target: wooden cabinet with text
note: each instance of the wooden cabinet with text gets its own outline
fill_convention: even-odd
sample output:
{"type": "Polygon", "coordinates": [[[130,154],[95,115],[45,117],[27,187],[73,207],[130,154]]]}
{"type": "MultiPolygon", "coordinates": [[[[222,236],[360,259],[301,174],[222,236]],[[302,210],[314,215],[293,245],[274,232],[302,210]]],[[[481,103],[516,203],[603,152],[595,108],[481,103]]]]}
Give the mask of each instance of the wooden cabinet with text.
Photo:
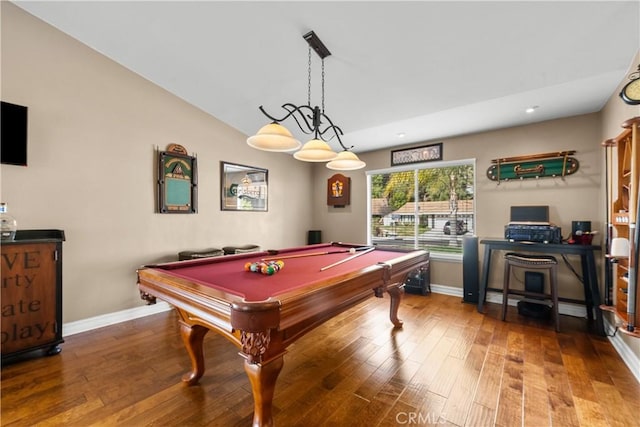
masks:
{"type": "Polygon", "coordinates": [[[13,361],[31,354],[37,355],[36,350],[41,354],[53,355],[61,351],[59,345],[64,341],[62,337],[62,243],[64,239],[64,232],[60,230],[18,230],[14,241],[3,241],[1,245],[1,278],[2,282],[1,297],[2,316],[1,323],[1,345],[2,361],[13,361]]]}

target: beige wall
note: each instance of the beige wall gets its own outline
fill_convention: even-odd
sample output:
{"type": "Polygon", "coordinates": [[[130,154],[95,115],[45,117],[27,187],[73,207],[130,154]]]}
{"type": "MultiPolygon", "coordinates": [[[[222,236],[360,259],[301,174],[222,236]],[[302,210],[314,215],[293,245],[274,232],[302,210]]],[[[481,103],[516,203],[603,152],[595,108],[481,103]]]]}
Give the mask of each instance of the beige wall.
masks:
{"type": "MultiPolygon", "coordinates": [[[[603,139],[620,133],[620,123],[629,118],[640,114],[640,107],[625,105],[618,96],[618,87],[602,112],[470,135],[412,144],[443,142],[443,160],[475,159],[477,168],[476,201],[477,205],[476,233],[479,238],[501,237],[509,220],[509,207],[513,205],[549,205],[551,221],[560,226],[565,238],[571,233],[571,222],[577,220],[592,221],[592,229],[604,233],[606,229],[604,175],[604,151],[600,145],[603,139]],[[575,156],[581,164],[577,174],[568,177],[504,182],[498,185],[486,177],[486,171],[494,158],[549,152],[561,150],[576,150],[575,156]]],[[[380,150],[359,155],[368,164],[365,170],[347,173],[352,179],[352,203],[345,210],[326,206],[326,181],[334,173],[322,166],[316,166],[315,173],[316,208],[315,225],[322,230],[324,240],[341,240],[363,242],[367,240],[366,223],[360,219],[366,216],[366,170],[385,169],[390,167],[390,150],[380,150]]],[[[462,288],[462,262],[433,261],[431,277],[433,283],[462,288]]],[[[564,297],[583,298],[582,286],[564,264],[560,270],[561,292],[564,297]]],[[[490,287],[502,287],[502,263],[498,258],[492,265],[490,287]]],[[[640,60],[637,56],[630,64],[630,72],[635,71],[640,60]]],[[[594,239],[595,244],[603,244],[602,234],[594,239]]],[[[573,265],[579,270],[579,259],[571,259],[573,265]]],[[[598,267],[602,277],[602,262],[598,267]]]]}
{"type": "Polygon", "coordinates": [[[63,248],[63,323],[142,305],[137,292],[135,269],[142,264],[176,258],[177,252],[186,249],[216,247],[232,244],[254,243],[266,248],[286,247],[306,243],[306,231],[311,223],[312,167],[285,154],[270,154],[252,149],[245,144],[246,136],[156,86],[7,2],[2,2],[1,99],[29,107],[28,167],[1,165],[1,198],[7,202],[21,229],[63,229],[67,235],[63,248]],[[163,151],[169,143],[178,143],[197,155],[199,171],[199,210],[195,215],[154,214],[155,172],[154,151],[157,146],[163,151]],[[271,188],[268,213],[220,211],[219,164],[221,160],[268,168],[271,188]]]}
{"type": "MultiPolygon", "coordinates": [[[[581,116],[429,142],[443,142],[443,160],[476,159],[477,174],[476,199],[477,212],[476,223],[476,233],[479,238],[504,236],[504,227],[509,221],[510,205],[549,205],[551,221],[562,227],[564,237],[570,234],[572,220],[592,221],[592,228],[599,230],[603,228],[601,182],[601,134],[599,113],[581,116]],[[494,158],[550,152],[561,150],[576,150],[575,157],[580,161],[580,168],[575,174],[565,178],[550,178],[503,182],[499,184],[486,178],[486,171],[494,158]]],[[[338,234],[333,226],[338,223],[352,241],[366,241],[366,224],[359,219],[366,215],[366,185],[365,172],[358,171],[349,174],[352,178],[354,199],[349,209],[358,215],[350,216],[340,210],[326,206],[320,198],[316,198],[316,217],[321,228],[328,230],[326,240],[344,238],[344,234],[338,234]]],[[[457,287],[462,287],[462,264],[449,261],[434,261],[432,265],[432,283],[457,287]]],[[[391,162],[388,149],[365,154],[361,156],[371,170],[388,168],[391,162]]],[[[562,282],[564,296],[578,297],[582,294],[580,283],[568,276],[569,270],[559,273],[567,277],[562,282]]],[[[491,286],[501,287],[502,279],[500,259],[496,258],[490,279],[491,286]]],[[[331,175],[331,171],[316,168],[316,191],[321,191],[322,186],[331,175]]]]}

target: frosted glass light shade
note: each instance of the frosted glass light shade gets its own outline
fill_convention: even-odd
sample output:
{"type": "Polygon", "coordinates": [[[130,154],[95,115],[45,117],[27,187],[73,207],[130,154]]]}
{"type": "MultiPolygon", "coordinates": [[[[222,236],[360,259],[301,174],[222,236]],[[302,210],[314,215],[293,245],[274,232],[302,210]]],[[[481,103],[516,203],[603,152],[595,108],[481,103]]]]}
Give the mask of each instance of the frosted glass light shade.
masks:
{"type": "Polygon", "coordinates": [[[334,159],[337,155],[326,142],[319,139],[313,139],[304,144],[301,150],[294,153],[294,158],[302,161],[313,162],[325,162],[334,159]]]}
{"type": "Polygon", "coordinates": [[[326,167],[333,170],[355,170],[363,168],[366,166],[366,163],[360,160],[355,153],[346,150],[340,152],[333,160],[327,163],[326,167]]]}
{"type": "Polygon", "coordinates": [[[611,242],[610,256],[613,258],[628,258],[630,253],[630,249],[629,240],[625,238],[613,238],[611,242]]]}
{"type": "Polygon", "coordinates": [[[256,135],[252,136],[247,139],[247,144],[254,148],[266,151],[279,152],[288,152],[296,150],[300,148],[301,142],[294,138],[290,132],[283,126],[276,123],[271,123],[264,126],[258,131],[256,135]]]}

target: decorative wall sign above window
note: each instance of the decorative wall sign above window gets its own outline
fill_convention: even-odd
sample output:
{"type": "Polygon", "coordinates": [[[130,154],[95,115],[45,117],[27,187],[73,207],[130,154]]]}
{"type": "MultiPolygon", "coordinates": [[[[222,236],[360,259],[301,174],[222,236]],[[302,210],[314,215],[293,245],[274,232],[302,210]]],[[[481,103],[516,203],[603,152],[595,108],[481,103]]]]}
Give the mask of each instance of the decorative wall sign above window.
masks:
{"type": "Polygon", "coordinates": [[[492,160],[493,165],[488,168],[487,173],[487,177],[491,180],[499,182],[514,179],[538,178],[547,177],[563,177],[575,173],[579,168],[579,164],[578,160],[570,156],[576,152],[575,151],[565,151],[537,154],[497,159],[492,160]]]}
{"type": "Polygon", "coordinates": [[[434,144],[423,146],[391,151],[391,166],[396,166],[400,165],[425,162],[442,160],[442,151],[443,143],[434,144]]]}
{"type": "Polygon", "coordinates": [[[158,192],[157,197],[159,213],[197,213],[197,157],[189,156],[186,149],[182,146],[177,144],[170,144],[165,151],[158,153],[158,192]]]}

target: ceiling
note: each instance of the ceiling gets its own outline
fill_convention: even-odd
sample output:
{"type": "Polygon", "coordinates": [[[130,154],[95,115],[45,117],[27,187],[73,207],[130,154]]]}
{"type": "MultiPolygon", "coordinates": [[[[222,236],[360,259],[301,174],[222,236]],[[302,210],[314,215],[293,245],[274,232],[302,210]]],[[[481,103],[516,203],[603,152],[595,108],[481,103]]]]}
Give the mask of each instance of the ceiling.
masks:
{"type": "MultiPolygon", "coordinates": [[[[471,2],[449,1],[356,1],[352,2],[270,1],[181,1],[70,1],[15,1],[18,6],[249,136],[269,121],[257,110],[261,104],[272,116],[283,117],[282,103],[289,102],[299,105],[307,103],[308,46],[302,35],[313,29],[333,55],[325,58],[325,112],[344,133],[343,142],[358,152],[449,137],[599,111],[618,86],[638,65],[630,63],[640,47],[640,2],[587,1],[471,2]],[[532,114],[524,113],[529,106],[539,106],[532,114]]],[[[313,53],[311,105],[321,105],[320,59],[313,53]]],[[[307,140],[289,120],[286,125],[303,143],[307,140]]]]}

